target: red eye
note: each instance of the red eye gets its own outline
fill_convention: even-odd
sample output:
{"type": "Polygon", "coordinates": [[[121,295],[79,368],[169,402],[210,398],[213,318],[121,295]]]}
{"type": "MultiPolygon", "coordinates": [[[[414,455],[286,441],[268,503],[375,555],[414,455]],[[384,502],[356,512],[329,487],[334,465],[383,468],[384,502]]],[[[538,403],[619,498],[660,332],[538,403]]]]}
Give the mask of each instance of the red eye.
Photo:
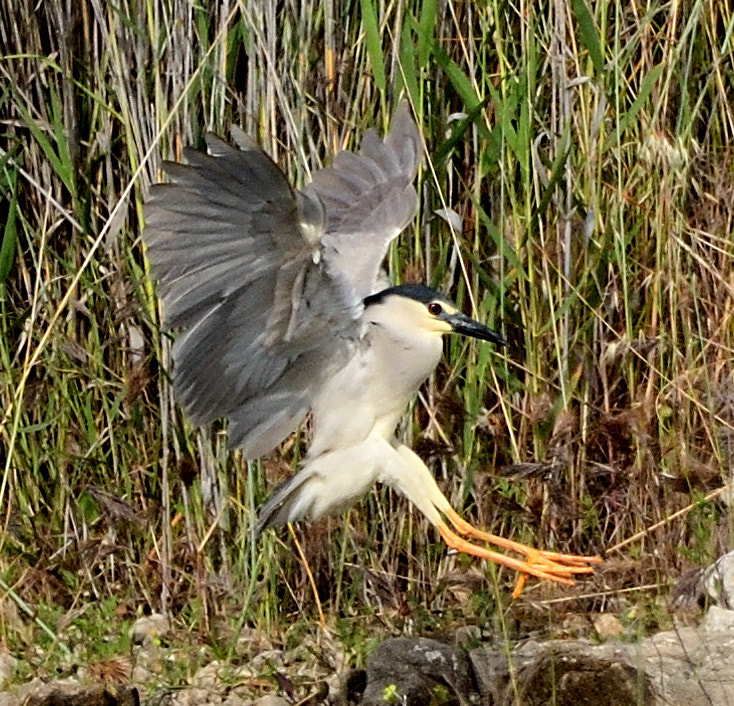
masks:
{"type": "Polygon", "coordinates": [[[428,310],[431,315],[436,316],[440,315],[442,313],[443,309],[440,303],[436,302],[431,302],[428,306],[428,310]]]}

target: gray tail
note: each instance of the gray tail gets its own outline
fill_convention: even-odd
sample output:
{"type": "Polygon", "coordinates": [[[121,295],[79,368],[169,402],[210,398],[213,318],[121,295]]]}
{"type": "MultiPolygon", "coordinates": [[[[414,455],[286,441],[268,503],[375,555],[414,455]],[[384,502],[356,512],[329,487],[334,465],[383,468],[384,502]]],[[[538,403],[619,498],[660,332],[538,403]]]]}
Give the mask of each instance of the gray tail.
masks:
{"type": "Polygon", "coordinates": [[[305,468],[292,477],[280,484],[261,510],[253,531],[255,539],[259,538],[263,531],[270,527],[279,526],[289,522],[295,521],[309,516],[311,507],[309,493],[304,493],[304,488],[308,481],[313,479],[314,475],[305,468]]]}

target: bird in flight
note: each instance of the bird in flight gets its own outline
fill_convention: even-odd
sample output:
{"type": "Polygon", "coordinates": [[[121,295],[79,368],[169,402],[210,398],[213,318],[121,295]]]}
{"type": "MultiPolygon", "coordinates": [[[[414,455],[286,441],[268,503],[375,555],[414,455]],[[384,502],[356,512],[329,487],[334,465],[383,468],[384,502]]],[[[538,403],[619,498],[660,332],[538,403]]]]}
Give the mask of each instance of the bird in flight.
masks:
{"type": "Polygon", "coordinates": [[[311,412],[313,437],[299,472],[278,487],[259,513],[255,531],[305,518],[313,520],[353,504],[379,481],[405,495],[434,525],[449,548],[501,564],[521,574],[514,593],[519,594],[528,575],[572,585],[574,575],[592,572],[599,559],[543,551],[481,531],[461,518],[442,493],[424,462],[395,436],[396,426],[419,388],[441,360],[443,335],[455,333],[505,346],[503,337],[465,315],[439,291],[417,284],[386,286],[382,265],[390,243],[413,219],[417,210],[416,175],[422,159],[422,140],[406,104],[400,105],[383,140],[372,129],[365,134],[358,154],[342,151],[301,190],[293,189],[280,169],[251,138],[234,128],[235,147],[210,134],[206,138],[208,153],[185,149],[187,164],[165,163],[170,182],[153,186],[146,205],[144,238],[163,309],[165,328],[179,330],[173,346],[173,385],[178,400],[196,426],[226,417],[230,444],[252,460],[272,452],[311,412]]]}

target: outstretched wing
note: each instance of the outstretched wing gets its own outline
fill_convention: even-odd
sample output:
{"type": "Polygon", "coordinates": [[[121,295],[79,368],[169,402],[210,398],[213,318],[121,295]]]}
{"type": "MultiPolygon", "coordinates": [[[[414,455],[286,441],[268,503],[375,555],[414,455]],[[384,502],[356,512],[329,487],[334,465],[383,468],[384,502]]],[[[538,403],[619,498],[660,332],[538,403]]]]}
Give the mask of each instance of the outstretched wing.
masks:
{"type": "Polygon", "coordinates": [[[383,143],[373,132],[365,136],[360,155],[339,154],[332,167],[317,172],[314,183],[299,193],[291,188],[282,172],[253,141],[240,132],[234,134],[239,150],[212,136],[207,137],[208,154],[186,149],[187,165],[169,163],[164,167],[172,182],[154,186],[146,207],[144,237],[163,306],[165,327],[182,329],[173,347],[173,379],[176,396],[195,424],[204,424],[222,416],[229,419],[230,445],[242,447],[248,459],[266,454],[292,432],[309,410],[314,395],[326,378],[347,361],[362,330],[362,298],[371,292],[388,244],[413,216],[417,203],[412,183],[417,167],[419,137],[407,111],[402,109],[383,143]]]}
{"type": "Polygon", "coordinates": [[[379,271],[390,243],[412,220],[417,210],[417,194],[413,184],[422,158],[422,142],[416,125],[411,116],[407,103],[401,103],[393,118],[390,130],[382,141],[373,129],[364,135],[359,154],[344,151],[337,154],[331,166],[315,173],[312,182],[303,191],[304,195],[317,197],[323,203],[327,216],[327,229],[323,238],[324,258],[350,281],[358,297],[363,299],[376,291],[379,271]]]}
{"type": "Polygon", "coordinates": [[[241,136],[239,150],[211,136],[207,138],[209,154],[186,150],[188,165],[166,164],[171,183],[154,186],[146,208],[145,240],[163,304],[166,327],[183,329],[174,345],[174,386],[178,399],[196,425],[228,416],[231,444],[243,447],[249,458],[267,453],[293,430],[309,410],[309,391],[347,351],[350,338],[357,335],[361,305],[348,284],[320,258],[319,237],[324,228],[324,212],[320,202],[294,193],[280,170],[259,148],[241,136]]]}

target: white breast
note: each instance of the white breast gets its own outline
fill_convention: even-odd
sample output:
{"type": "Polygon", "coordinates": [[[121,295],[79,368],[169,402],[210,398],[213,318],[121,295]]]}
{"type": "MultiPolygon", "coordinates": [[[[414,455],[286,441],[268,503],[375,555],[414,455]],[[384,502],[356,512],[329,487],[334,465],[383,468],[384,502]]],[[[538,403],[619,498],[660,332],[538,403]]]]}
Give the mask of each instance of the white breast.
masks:
{"type": "Polygon", "coordinates": [[[309,457],[360,443],[372,434],[386,439],[391,438],[402,414],[422,383],[435,368],[441,356],[442,344],[440,335],[411,331],[404,326],[392,325],[393,319],[386,321],[374,315],[368,322],[368,330],[352,358],[345,367],[329,380],[316,399],[313,406],[314,437],[309,450],[309,457]]]}

